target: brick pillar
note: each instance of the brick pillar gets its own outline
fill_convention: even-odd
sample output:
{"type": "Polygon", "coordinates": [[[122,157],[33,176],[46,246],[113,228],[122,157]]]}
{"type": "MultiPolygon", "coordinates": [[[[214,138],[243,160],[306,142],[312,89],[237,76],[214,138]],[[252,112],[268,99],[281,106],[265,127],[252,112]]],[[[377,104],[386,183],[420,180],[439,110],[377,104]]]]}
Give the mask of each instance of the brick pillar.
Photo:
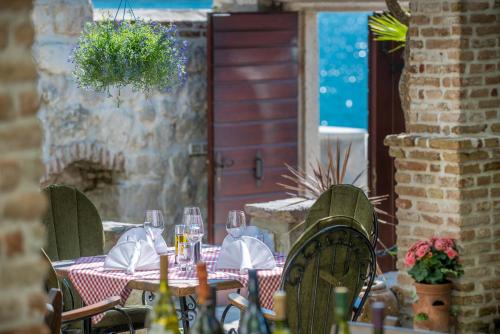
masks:
{"type": "Polygon", "coordinates": [[[42,287],[46,269],[40,257],[40,249],[43,244],[44,230],[38,219],[45,208],[45,201],[39,191],[38,182],[44,167],[40,163],[42,134],[36,115],[38,108],[37,73],[31,52],[34,33],[31,21],[32,0],[1,0],[0,5],[0,288],[0,333],[39,333],[46,332],[43,325],[46,297],[42,287]]]}
{"type": "Polygon", "coordinates": [[[456,1],[444,0],[411,0],[410,5],[412,16],[409,28],[411,52],[408,66],[411,73],[409,123],[406,134],[387,136],[386,142],[396,162],[398,222],[397,232],[399,283],[406,293],[406,315],[410,313],[412,282],[403,264],[404,255],[409,245],[417,240],[435,235],[458,238],[465,275],[454,283],[453,304],[458,307],[458,328],[460,332],[486,332],[500,316],[500,193],[500,23],[500,2],[493,0],[456,1]]]}

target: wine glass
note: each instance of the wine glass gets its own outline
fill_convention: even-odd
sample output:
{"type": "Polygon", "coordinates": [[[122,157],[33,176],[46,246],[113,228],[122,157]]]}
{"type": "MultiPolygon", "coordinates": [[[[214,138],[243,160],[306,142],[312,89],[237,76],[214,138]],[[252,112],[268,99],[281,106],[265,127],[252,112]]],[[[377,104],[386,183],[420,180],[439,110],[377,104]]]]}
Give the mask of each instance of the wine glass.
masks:
{"type": "Polygon", "coordinates": [[[230,210],[228,216],[226,226],[226,231],[227,231],[229,235],[236,239],[240,238],[246,228],[246,219],[245,214],[243,211],[239,210],[230,210]]]}
{"type": "Polygon", "coordinates": [[[144,223],[144,227],[146,230],[150,235],[153,241],[155,240],[157,236],[161,234],[165,228],[165,225],[163,216],[161,210],[147,210],[146,213],[146,217],[144,223]]]}
{"type": "Polygon", "coordinates": [[[184,213],[183,222],[185,226],[185,231],[187,239],[191,246],[191,255],[193,264],[195,264],[201,260],[202,237],[204,233],[203,225],[203,221],[199,207],[188,207],[184,209],[184,213]]]}

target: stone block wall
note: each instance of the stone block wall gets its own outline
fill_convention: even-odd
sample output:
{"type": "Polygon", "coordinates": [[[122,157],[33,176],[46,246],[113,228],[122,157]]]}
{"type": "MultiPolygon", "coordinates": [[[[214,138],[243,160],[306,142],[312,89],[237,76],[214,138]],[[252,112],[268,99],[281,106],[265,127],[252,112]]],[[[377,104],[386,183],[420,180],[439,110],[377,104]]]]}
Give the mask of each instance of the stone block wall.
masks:
{"type": "Polygon", "coordinates": [[[154,11],[154,19],[169,23],[173,19],[179,30],[180,37],[189,41],[190,45],[189,51],[188,80],[186,84],[170,93],[152,93],[148,96],[126,88],[119,91],[111,91],[112,97],[78,88],[72,76],[73,65],[68,60],[71,50],[75,45],[84,24],[94,18],[99,19],[102,13],[94,13],[90,0],[35,0],[34,21],[36,32],[34,51],[40,77],[41,106],[39,116],[43,124],[44,137],[43,160],[47,167],[46,181],[72,183],[84,191],[96,205],[103,219],[136,223],[142,223],[145,209],[162,209],[167,223],[171,225],[180,221],[183,207],[191,204],[206,208],[206,156],[190,154],[190,144],[206,144],[206,21],[204,13],[191,13],[185,21],[179,13],[170,15],[168,11],[154,11]],[[96,165],[96,173],[91,172],[85,158],[87,154],[96,165]],[[75,152],[80,145],[84,154],[75,152]],[[85,175],[78,176],[79,171],[85,175]]]}
{"type": "Polygon", "coordinates": [[[46,268],[40,256],[40,249],[43,245],[44,231],[39,218],[45,208],[46,201],[39,192],[38,181],[43,171],[40,159],[42,136],[42,129],[36,117],[39,102],[36,84],[37,74],[31,51],[34,33],[31,20],[32,0],[2,0],[0,4],[0,285],[2,289],[0,296],[0,333],[46,333],[46,328],[42,326],[45,309],[45,295],[42,288],[43,279],[46,268]]]}
{"type": "Polygon", "coordinates": [[[411,301],[411,279],[406,273],[402,261],[409,245],[415,241],[437,235],[458,238],[465,275],[454,282],[453,303],[457,309],[457,327],[459,332],[487,332],[492,329],[494,320],[500,319],[500,242],[500,158],[500,2],[493,0],[461,1],[447,0],[410,1],[411,20],[409,32],[410,60],[408,66],[411,73],[409,86],[411,97],[407,133],[386,137],[386,144],[390,146],[390,154],[396,159],[397,201],[399,224],[397,228],[399,283],[407,293],[407,307],[411,301]]]}

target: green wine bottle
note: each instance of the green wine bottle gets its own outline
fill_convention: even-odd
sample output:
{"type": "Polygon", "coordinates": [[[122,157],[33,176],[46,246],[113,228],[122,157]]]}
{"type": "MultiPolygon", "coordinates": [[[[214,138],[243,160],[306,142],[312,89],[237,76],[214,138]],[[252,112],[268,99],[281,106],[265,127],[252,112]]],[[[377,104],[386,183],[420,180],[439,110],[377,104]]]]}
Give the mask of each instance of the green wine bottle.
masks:
{"type": "Polygon", "coordinates": [[[148,334],[179,334],[179,325],[176,311],[168,285],[168,256],[163,254],[160,258],[160,287],[156,302],[149,317],[148,334]]]}
{"type": "Polygon", "coordinates": [[[269,334],[271,333],[268,325],[262,313],[260,308],[259,297],[258,281],[257,276],[257,270],[249,270],[248,273],[249,280],[248,284],[249,298],[249,304],[247,309],[242,315],[240,322],[238,333],[241,334],[269,334]]]}
{"type": "Polygon", "coordinates": [[[347,320],[349,312],[348,311],[348,289],[344,287],[336,287],[335,290],[335,303],[334,314],[336,327],[335,334],[350,334],[349,326],[347,320]]]}
{"type": "Polygon", "coordinates": [[[208,275],[205,263],[199,262],[197,265],[197,271],[199,284],[197,289],[198,303],[200,309],[193,327],[190,332],[192,334],[225,334],[220,324],[215,315],[216,303],[216,291],[215,287],[209,287],[208,282],[208,275]]]}
{"type": "Polygon", "coordinates": [[[274,305],[275,317],[274,328],[272,332],[274,334],[290,334],[291,332],[288,326],[286,319],[286,293],[283,291],[278,291],[273,295],[274,305]]]}
{"type": "Polygon", "coordinates": [[[384,332],[384,310],[385,306],[383,302],[374,302],[372,305],[372,315],[373,333],[376,334],[383,334],[384,332]]]}

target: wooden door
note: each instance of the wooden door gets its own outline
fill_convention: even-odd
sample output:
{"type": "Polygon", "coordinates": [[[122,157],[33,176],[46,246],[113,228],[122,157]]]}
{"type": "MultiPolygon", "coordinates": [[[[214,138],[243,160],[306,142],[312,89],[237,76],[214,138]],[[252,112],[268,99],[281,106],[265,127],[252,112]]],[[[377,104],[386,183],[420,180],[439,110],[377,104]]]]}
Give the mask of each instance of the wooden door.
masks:
{"type": "Polygon", "coordinates": [[[228,14],[210,14],[208,30],[208,99],[209,103],[208,126],[208,161],[209,165],[208,208],[209,242],[221,243],[226,234],[224,226],[229,209],[243,209],[244,204],[285,198],[286,194],[276,183],[282,181],[281,175],[286,173],[285,163],[297,166],[298,138],[298,18],[296,13],[232,13],[228,14]]]}
{"type": "MultiPolygon", "coordinates": [[[[395,182],[394,175],[395,171],[394,160],[388,155],[388,149],[383,142],[385,137],[390,134],[396,134],[404,132],[404,120],[400,102],[398,84],[403,66],[402,49],[395,52],[388,52],[396,46],[389,42],[375,42],[370,33],[369,40],[369,160],[369,184],[372,195],[378,195],[389,194],[389,199],[379,206],[393,217],[380,216],[380,218],[392,224],[396,224],[395,211],[396,213],[395,202],[396,196],[394,190],[395,182]]],[[[397,240],[394,225],[379,224],[379,238],[388,247],[393,246],[397,240]]],[[[384,271],[395,270],[395,260],[389,256],[380,257],[380,263],[384,271]]]]}

